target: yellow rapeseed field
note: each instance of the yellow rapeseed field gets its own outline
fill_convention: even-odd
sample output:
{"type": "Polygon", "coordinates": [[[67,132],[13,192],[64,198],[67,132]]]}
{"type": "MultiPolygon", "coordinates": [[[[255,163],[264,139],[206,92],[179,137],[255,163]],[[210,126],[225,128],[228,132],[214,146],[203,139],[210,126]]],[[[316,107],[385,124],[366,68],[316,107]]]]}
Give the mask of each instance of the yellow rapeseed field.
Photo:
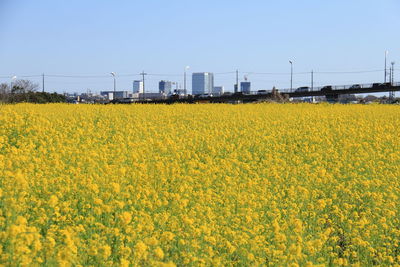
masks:
{"type": "Polygon", "coordinates": [[[20,104],[0,106],[0,264],[7,266],[202,266],[338,266],[400,265],[400,107],[387,105],[263,104],[230,105],[220,104],[174,105],[115,105],[20,104]]]}

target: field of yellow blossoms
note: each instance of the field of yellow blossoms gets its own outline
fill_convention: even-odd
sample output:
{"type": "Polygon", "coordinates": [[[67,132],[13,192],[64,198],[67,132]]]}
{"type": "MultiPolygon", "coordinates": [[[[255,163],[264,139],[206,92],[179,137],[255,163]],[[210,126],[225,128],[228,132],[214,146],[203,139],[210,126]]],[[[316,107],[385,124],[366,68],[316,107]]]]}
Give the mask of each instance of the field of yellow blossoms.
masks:
{"type": "Polygon", "coordinates": [[[220,104],[176,105],[115,105],[19,104],[15,105],[0,105],[0,265],[11,266],[225,266],[343,266],[400,265],[400,107],[387,105],[263,104],[230,105],[220,104]]]}

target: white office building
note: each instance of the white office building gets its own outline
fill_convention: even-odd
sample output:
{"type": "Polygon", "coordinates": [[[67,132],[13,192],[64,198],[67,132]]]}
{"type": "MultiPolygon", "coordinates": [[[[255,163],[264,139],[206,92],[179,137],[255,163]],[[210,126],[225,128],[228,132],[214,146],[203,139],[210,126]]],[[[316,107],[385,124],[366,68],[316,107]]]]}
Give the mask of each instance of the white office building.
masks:
{"type": "Polygon", "coordinates": [[[134,95],[136,93],[142,93],[140,94],[144,93],[143,81],[139,80],[134,80],[133,83],[133,91],[134,95]]]}
{"type": "Polygon", "coordinates": [[[192,76],[192,94],[195,95],[207,94],[211,94],[214,88],[214,80],[213,73],[206,72],[202,72],[200,73],[193,73],[192,76]]]}

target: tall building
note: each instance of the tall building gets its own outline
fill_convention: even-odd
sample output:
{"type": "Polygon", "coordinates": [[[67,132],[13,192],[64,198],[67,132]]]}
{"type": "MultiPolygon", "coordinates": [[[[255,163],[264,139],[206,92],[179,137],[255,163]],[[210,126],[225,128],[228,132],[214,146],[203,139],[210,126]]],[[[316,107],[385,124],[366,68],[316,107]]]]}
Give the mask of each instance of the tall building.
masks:
{"type": "Polygon", "coordinates": [[[223,95],[224,91],[224,86],[215,86],[214,88],[213,86],[213,90],[212,92],[213,96],[219,96],[223,95]]]}
{"type": "Polygon", "coordinates": [[[171,81],[167,81],[161,80],[159,83],[159,93],[170,94],[172,89],[172,83],[171,81]]]}
{"type": "Polygon", "coordinates": [[[211,94],[213,90],[214,86],[214,80],[213,73],[206,72],[203,72],[199,73],[193,73],[192,76],[192,94],[194,95],[207,94],[211,94]]]}
{"type": "Polygon", "coordinates": [[[144,93],[143,81],[139,80],[134,80],[133,83],[133,93],[144,93]]]}
{"type": "Polygon", "coordinates": [[[241,92],[246,94],[250,94],[251,90],[251,82],[245,81],[246,82],[241,82],[240,84],[240,88],[241,92]]]}

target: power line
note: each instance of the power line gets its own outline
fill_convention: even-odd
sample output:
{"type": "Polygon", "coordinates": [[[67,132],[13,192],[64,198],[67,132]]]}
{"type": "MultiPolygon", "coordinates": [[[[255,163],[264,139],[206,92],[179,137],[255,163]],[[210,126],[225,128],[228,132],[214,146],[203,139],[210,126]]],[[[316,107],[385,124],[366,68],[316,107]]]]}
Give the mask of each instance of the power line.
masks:
{"type": "MultiPolygon", "coordinates": [[[[265,72],[243,72],[244,74],[251,75],[290,75],[290,73],[281,73],[265,72]]],[[[296,74],[298,73],[294,73],[292,74],[296,74]]]]}
{"type": "Polygon", "coordinates": [[[139,73],[135,74],[122,74],[116,76],[118,77],[132,77],[141,76],[141,74],[139,73]]]}
{"type": "Polygon", "coordinates": [[[153,73],[149,73],[146,75],[153,76],[182,76],[182,74],[165,74],[153,73]]]}
{"type": "Polygon", "coordinates": [[[221,75],[230,74],[234,74],[237,72],[235,71],[231,71],[229,72],[224,72],[214,73],[214,75],[221,75]]]}
{"type": "MultiPolygon", "coordinates": [[[[270,72],[242,72],[248,75],[288,75],[292,74],[290,72],[286,73],[270,72]]],[[[293,72],[293,75],[305,74],[309,74],[312,72],[293,72]]]]}
{"type": "MultiPolygon", "coordinates": [[[[108,78],[111,76],[107,75],[76,75],[58,74],[46,74],[45,77],[64,78],[108,78]]],[[[127,77],[140,76],[139,72],[138,74],[117,74],[114,76],[119,77],[127,77]]],[[[40,74],[39,76],[41,76],[40,74]]],[[[21,75],[20,77],[22,77],[21,75]]]]}
{"type": "MultiPolygon", "coordinates": [[[[34,78],[38,77],[61,78],[109,78],[109,75],[104,74],[94,75],[86,75],[80,74],[76,75],[64,74],[33,74],[31,75],[16,75],[17,77],[22,78],[34,78]]],[[[382,72],[384,70],[377,69],[373,70],[369,70],[349,71],[314,71],[313,74],[349,74],[382,72]]],[[[246,71],[241,73],[248,75],[290,75],[290,72],[258,72],[246,71]]],[[[183,74],[174,74],[168,73],[170,74],[156,73],[149,73],[146,75],[153,76],[175,76],[179,77],[183,74]]],[[[133,77],[142,76],[141,73],[132,73],[130,74],[123,74],[115,75],[118,77],[133,77]]],[[[227,72],[215,72],[214,75],[236,74],[236,71],[229,71],[227,72]]],[[[294,72],[293,75],[300,75],[311,74],[311,72],[294,72]]],[[[7,79],[11,79],[15,75],[1,75],[0,78],[7,79]]],[[[400,70],[400,69],[396,68],[395,71],[400,70]]]]}
{"type": "Polygon", "coordinates": [[[38,77],[42,77],[42,74],[38,74],[40,75],[8,75],[0,76],[0,78],[5,78],[5,79],[9,78],[10,79],[15,76],[17,76],[19,78],[31,78],[38,77]]]}
{"type": "Polygon", "coordinates": [[[313,73],[326,74],[346,74],[363,73],[370,73],[377,72],[381,72],[384,70],[366,70],[362,71],[324,71],[322,72],[318,71],[313,73]]]}
{"type": "Polygon", "coordinates": [[[48,77],[61,78],[109,78],[109,75],[72,75],[54,74],[47,74],[44,76],[48,77]]]}
{"type": "MultiPolygon", "coordinates": [[[[359,71],[313,71],[314,74],[350,74],[361,73],[365,73],[382,72],[382,70],[363,70],[359,71]]],[[[287,72],[283,73],[277,72],[243,72],[249,75],[289,75],[292,73],[287,72]]],[[[311,72],[294,72],[293,75],[299,75],[310,74],[313,72],[309,71],[311,72]]]]}

